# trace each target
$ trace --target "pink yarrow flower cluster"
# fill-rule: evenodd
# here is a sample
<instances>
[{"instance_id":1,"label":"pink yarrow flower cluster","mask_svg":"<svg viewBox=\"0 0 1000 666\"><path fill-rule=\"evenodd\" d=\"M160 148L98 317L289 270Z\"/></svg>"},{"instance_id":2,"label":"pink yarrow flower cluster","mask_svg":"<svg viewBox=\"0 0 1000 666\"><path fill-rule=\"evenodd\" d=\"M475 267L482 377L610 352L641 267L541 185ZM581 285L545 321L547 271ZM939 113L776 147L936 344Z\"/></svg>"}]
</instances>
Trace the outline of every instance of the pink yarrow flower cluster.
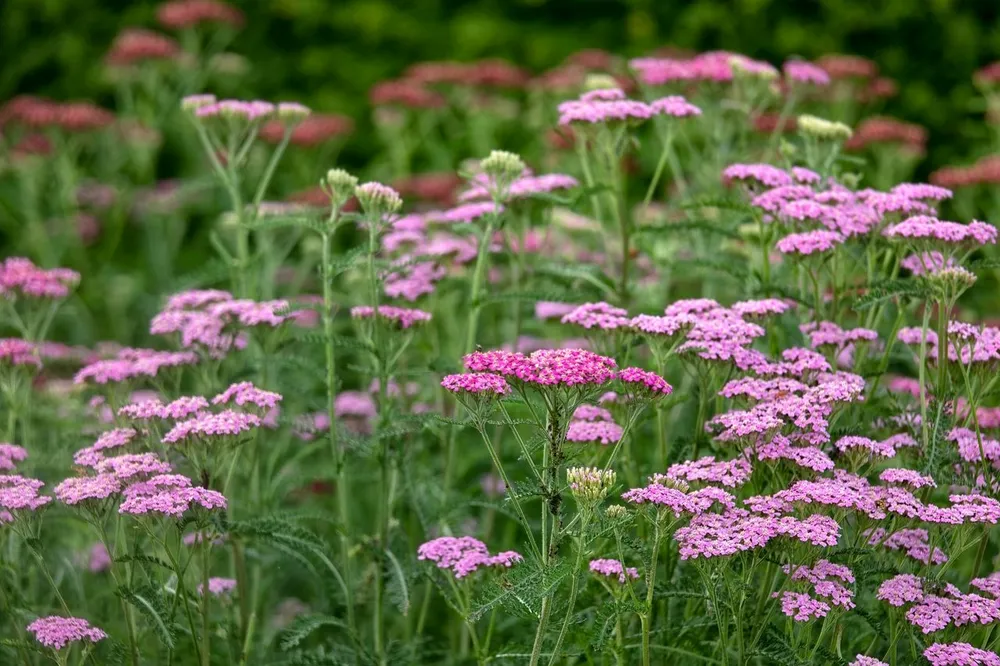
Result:
<instances>
[{"instance_id":1,"label":"pink yarrow flower cluster","mask_svg":"<svg viewBox=\"0 0 1000 666\"><path fill-rule=\"evenodd\" d=\"M741 458L728 461L718 461L712 456L706 456L695 461L687 461L672 465L667 471L665 477L674 481L684 481L690 483L714 483L733 488L743 485L750 477L752 470L750 463Z\"/></svg>"},{"instance_id":2,"label":"pink yarrow flower cluster","mask_svg":"<svg viewBox=\"0 0 1000 666\"><path fill-rule=\"evenodd\" d=\"M441 382L441 386L454 393L467 393L481 395L507 395L510 391L510 387L502 376L490 373L466 373L445 376Z\"/></svg>"},{"instance_id":3,"label":"pink yarrow flower cluster","mask_svg":"<svg viewBox=\"0 0 1000 666\"><path fill-rule=\"evenodd\" d=\"M484 543L472 537L454 537L446 536L431 540L418 547L418 559L435 563L438 568L451 572L456 579L461 579L483 567L510 567L514 564L523 560L521 555L513 551L502 552L492 556Z\"/></svg>"},{"instance_id":4,"label":"pink yarrow flower cluster","mask_svg":"<svg viewBox=\"0 0 1000 666\"><path fill-rule=\"evenodd\" d=\"M107 634L102 630L91 625L87 620L80 618L56 616L39 617L27 626L26 630L34 635L36 640L44 646L56 650L61 650L71 643L84 641L95 643L107 638Z\"/></svg>"},{"instance_id":5,"label":"pink yarrow flower cluster","mask_svg":"<svg viewBox=\"0 0 1000 666\"><path fill-rule=\"evenodd\" d=\"M227 594L233 591L237 587L237 582L235 579L216 577L210 577L208 583L208 587L209 593L213 596L219 597ZM199 584L196 590L199 595L204 595L204 584Z\"/></svg>"},{"instance_id":6,"label":"pink yarrow flower cluster","mask_svg":"<svg viewBox=\"0 0 1000 666\"><path fill-rule=\"evenodd\" d=\"M226 498L219 492L201 487L179 484L172 474L165 477L153 477L147 481L125 489L124 494L126 498L119 507L119 513L135 515L156 515L176 518L180 518L190 509L221 510L227 508Z\"/></svg>"},{"instance_id":7,"label":"pink yarrow flower cluster","mask_svg":"<svg viewBox=\"0 0 1000 666\"><path fill-rule=\"evenodd\" d=\"M629 326L630 322L625 309L615 307L605 302L582 304L572 311L563 316L561 320L562 324L573 324L587 329L614 330Z\"/></svg>"},{"instance_id":8,"label":"pink yarrow flower cluster","mask_svg":"<svg viewBox=\"0 0 1000 666\"><path fill-rule=\"evenodd\" d=\"M576 100L565 101L558 105L559 125L584 124L598 124L616 122L642 122L659 113L649 105L643 102L627 99L624 92L619 89L606 89L586 92Z\"/></svg>"},{"instance_id":9,"label":"pink yarrow flower cluster","mask_svg":"<svg viewBox=\"0 0 1000 666\"><path fill-rule=\"evenodd\" d=\"M188 351L178 352L168 352L145 349L124 348L118 351L115 358L97 360L85 366L74 375L74 382L78 384L89 383L100 385L112 383L120 383L136 379L157 377L161 370L168 368L175 368L196 363L198 359L196 354Z\"/></svg>"},{"instance_id":10,"label":"pink yarrow flower cluster","mask_svg":"<svg viewBox=\"0 0 1000 666\"><path fill-rule=\"evenodd\" d=\"M25 460L28 456L27 451L22 447L8 443L0 443L0 470L14 470L17 463Z\"/></svg>"},{"instance_id":11,"label":"pink yarrow flower cluster","mask_svg":"<svg viewBox=\"0 0 1000 666\"><path fill-rule=\"evenodd\" d=\"M215 396L212 400L212 405L218 405L234 403L239 406L251 405L261 410L273 410L283 398L280 394L258 388L250 382L240 382L232 385L223 392Z\"/></svg>"},{"instance_id":12,"label":"pink yarrow flower cluster","mask_svg":"<svg viewBox=\"0 0 1000 666\"><path fill-rule=\"evenodd\" d=\"M634 567L625 568L620 560L606 559L594 559L589 562L589 570L594 573L609 578L617 578L619 583L624 584L629 577L634 580L639 578L638 569Z\"/></svg>"},{"instance_id":13,"label":"pink yarrow flower cluster","mask_svg":"<svg viewBox=\"0 0 1000 666\"><path fill-rule=\"evenodd\" d=\"M249 413L233 411L228 409L217 413L200 413L194 418L179 422L165 434L162 441L169 444L174 444L187 441L193 438L236 437L248 432L262 425L262 420L258 415Z\"/></svg>"},{"instance_id":14,"label":"pink yarrow flower cluster","mask_svg":"<svg viewBox=\"0 0 1000 666\"><path fill-rule=\"evenodd\" d=\"M35 266L29 259L21 257L12 257L0 262L0 296L56 299L65 298L80 281L80 274L67 268L59 268L47 270Z\"/></svg>"},{"instance_id":15,"label":"pink yarrow flower cluster","mask_svg":"<svg viewBox=\"0 0 1000 666\"><path fill-rule=\"evenodd\" d=\"M949 643L951 644L935 643L929 646L924 650L923 655L933 666L1000 666L1000 656L993 652L977 648L968 643L961 642Z\"/></svg>"},{"instance_id":16,"label":"pink yarrow flower cluster","mask_svg":"<svg viewBox=\"0 0 1000 666\"><path fill-rule=\"evenodd\" d=\"M421 310L388 306L378 306L378 317L403 329L408 329L416 324L431 321L431 314ZM370 306L356 306L351 309L351 316L355 319L375 319L375 309Z\"/></svg>"},{"instance_id":17,"label":"pink yarrow flower cluster","mask_svg":"<svg viewBox=\"0 0 1000 666\"><path fill-rule=\"evenodd\" d=\"M583 349L559 349L555 350L540 350L527 355L514 352L498 351L474 352L463 358L466 369L476 372L488 372L500 375L509 381L514 380L542 387L580 387L606 384L615 378L616 362L612 359Z\"/></svg>"}]
</instances>

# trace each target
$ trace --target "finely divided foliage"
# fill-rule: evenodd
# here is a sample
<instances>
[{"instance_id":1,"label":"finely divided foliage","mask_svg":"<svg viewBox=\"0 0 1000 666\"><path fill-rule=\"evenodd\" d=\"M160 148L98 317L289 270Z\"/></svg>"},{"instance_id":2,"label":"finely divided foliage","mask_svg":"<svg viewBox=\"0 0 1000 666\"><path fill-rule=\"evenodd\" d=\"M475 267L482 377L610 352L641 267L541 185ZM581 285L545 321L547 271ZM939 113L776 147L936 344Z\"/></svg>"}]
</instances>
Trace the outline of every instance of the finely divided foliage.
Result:
<instances>
[{"instance_id":1,"label":"finely divided foliage","mask_svg":"<svg viewBox=\"0 0 1000 666\"><path fill-rule=\"evenodd\" d=\"M905 182L927 138L921 128L878 116L846 124L891 87L866 60L844 56L772 64L725 52L631 60L588 51L538 78L504 62L422 63L371 90L378 137L363 178L325 163L353 127L352 120L293 103L219 98L200 89L202 60L244 26L242 12L217 0L176 0L160 6L156 20L183 39L138 28L120 34L107 57L122 109L20 96L2 106L0 197L21 228L0 268L0 609L0 663L220 665L227 664L706 664L1000 665L1000 546L993 529L1000 517L996 229L974 188L998 180L995 160L935 172L931 183ZM127 307L116 305L136 280L109 265L119 239L152 248L130 268L163 291ZM159 162L201 165L181 181L142 188ZM995 66L976 75L990 109L997 107ZM188 219L209 210L220 220L188 233ZM112 324L88 313L96 292ZM116 331L116 342L85 337L95 330ZM520 152L490 150L499 136ZM166 142L171 160L153 160Z\"/></svg>"}]
</instances>

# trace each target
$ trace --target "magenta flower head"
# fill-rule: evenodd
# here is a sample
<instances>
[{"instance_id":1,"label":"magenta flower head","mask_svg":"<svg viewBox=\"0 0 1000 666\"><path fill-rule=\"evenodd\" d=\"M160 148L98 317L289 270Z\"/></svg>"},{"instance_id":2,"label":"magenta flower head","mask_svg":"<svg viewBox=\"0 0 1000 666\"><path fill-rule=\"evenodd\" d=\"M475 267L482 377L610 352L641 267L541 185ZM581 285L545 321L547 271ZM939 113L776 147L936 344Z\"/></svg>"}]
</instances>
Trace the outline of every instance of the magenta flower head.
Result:
<instances>
[{"instance_id":1,"label":"magenta flower head","mask_svg":"<svg viewBox=\"0 0 1000 666\"><path fill-rule=\"evenodd\" d=\"M95 643L108 637L100 628L92 627L87 620L79 618L55 616L49 616L36 619L26 627L27 631L35 635L36 640L43 645L54 650L61 650L70 643L84 641Z\"/></svg>"},{"instance_id":2,"label":"magenta flower head","mask_svg":"<svg viewBox=\"0 0 1000 666\"><path fill-rule=\"evenodd\" d=\"M559 120L558 125L577 125L618 124L623 123L638 124L658 114L651 106L643 102L626 99L586 99L582 98L564 102L558 105Z\"/></svg>"},{"instance_id":3,"label":"magenta flower head","mask_svg":"<svg viewBox=\"0 0 1000 666\"><path fill-rule=\"evenodd\" d=\"M4 365L19 366L30 366L34 368L41 368L42 362L40 357L39 350L36 345L28 341L17 338L8 338L4 339L0 339L0 366Z\"/></svg>"},{"instance_id":4,"label":"magenta flower head","mask_svg":"<svg viewBox=\"0 0 1000 666\"><path fill-rule=\"evenodd\" d=\"M914 245L919 250L947 249L952 250L957 247L971 248L997 243L997 229L992 225L975 220L967 225L954 222L944 221L925 215L916 215L885 229L883 236Z\"/></svg>"},{"instance_id":5,"label":"magenta flower head","mask_svg":"<svg viewBox=\"0 0 1000 666\"><path fill-rule=\"evenodd\" d=\"M572 420L568 425L566 437L567 441L579 443L599 443L605 445L616 443L620 440L623 433L622 427L611 421L596 421Z\"/></svg>"},{"instance_id":6,"label":"magenta flower head","mask_svg":"<svg viewBox=\"0 0 1000 666\"><path fill-rule=\"evenodd\" d=\"M490 373L465 373L445 376L441 383L445 389L457 394L465 393L478 395L497 396L507 395L510 391L510 387L502 376Z\"/></svg>"},{"instance_id":7,"label":"magenta flower head","mask_svg":"<svg viewBox=\"0 0 1000 666\"><path fill-rule=\"evenodd\" d=\"M583 349L557 349L553 350L539 350L527 356L521 353L500 351L474 352L464 358L465 368L477 372L490 372L503 376L508 382L515 381L536 387L596 389L605 385L615 377L616 362L612 359Z\"/></svg>"},{"instance_id":8,"label":"magenta flower head","mask_svg":"<svg viewBox=\"0 0 1000 666\"><path fill-rule=\"evenodd\" d=\"M61 299L67 297L70 290L79 283L80 275L71 269L60 268L45 270L34 265L29 259L21 257L12 257L0 262L0 296L15 298L20 297L43 299Z\"/></svg>"},{"instance_id":9,"label":"magenta flower head","mask_svg":"<svg viewBox=\"0 0 1000 666\"><path fill-rule=\"evenodd\" d=\"M792 307L790 303L779 299L771 298L766 299L750 300L737 302L732 305L730 309L734 312L742 317L753 320L762 319L782 314Z\"/></svg>"},{"instance_id":10,"label":"magenta flower head","mask_svg":"<svg viewBox=\"0 0 1000 666\"><path fill-rule=\"evenodd\" d=\"M431 320L431 314L418 309L414 309L379 305L378 310L378 317L375 316L375 309L370 306L356 306L351 309L351 317L357 320L372 320L376 319L385 322L398 329L408 329L419 323L423 323Z\"/></svg>"},{"instance_id":11,"label":"magenta flower head","mask_svg":"<svg viewBox=\"0 0 1000 666\"><path fill-rule=\"evenodd\" d=\"M432 562L440 569L451 572L456 579L462 579L481 568L496 567L510 568L514 563L524 560L522 556L510 550L491 556L485 544L474 537L454 537L446 536L431 540L418 547L418 560Z\"/></svg>"},{"instance_id":12,"label":"magenta flower head","mask_svg":"<svg viewBox=\"0 0 1000 666\"><path fill-rule=\"evenodd\" d=\"M154 475L172 472L172 467L168 462L161 460L155 453L147 452L136 454L123 454L115 457L103 459L97 464L96 469L99 474L110 474L122 481L129 481Z\"/></svg>"},{"instance_id":13,"label":"magenta flower head","mask_svg":"<svg viewBox=\"0 0 1000 666\"><path fill-rule=\"evenodd\" d=\"M699 116L703 113L700 108L690 103L682 96L673 95L651 101L650 106L656 114L670 116L678 118L694 116Z\"/></svg>"},{"instance_id":14,"label":"magenta flower head","mask_svg":"<svg viewBox=\"0 0 1000 666\"><path fill-rule=\"evenodd\" d=\"M977 648L968 643L958 642L949 644L935 643L929 646L924 650L923 655L933 666L1000 666L1000 656L993 652Z\"/></svg>"},{"instance_id":15,"label":"magenta flower head","mask_svg":"<svg viewBox=\"0 0 1000 666\"><path fill-rule=\"evenodd\" d=\"M828 86L831 80L829 74L819 66L802 60L789 60L784 63L783 67L784 73L787 79L794 84L810 84L820 86Z\"/></svg>"},{"instance_id":16,"label":"magenta flower head","mask_svg":"<svg viewBox=\"0 0 1000 666\"><path fill-rule=\"evenodd\" d=\"M12 470L16 468L16 463L25 460L28 456L27 451L22 447L7 443L0 443L0 470Z\"/></svg>"},{"instance_id":17,"label":"magenta flower head","mask_svg":"<svg viewBox=\"0 0 1000 666\"><path fill-rule=\"evenodd\" d=\"M737 181L755 190L759 190L763 188L772 188L792 185L793 181L791 176L780 168L767 164L731 164L722 171L722 179L725 184Z\"/></svg>"},{"instance_id":18,"label":"magenta flower head","mask_svg":"<svg viewBox=\"0 0 1000 666\"><path fill-rule=\"evenodd\" d=\"M237 582L235 579L213 577L208 580L209 593L214 596L219 597L226 595L236 588ZM204 595L204 584L199 584L196 592L200 595Z\"/></svg>"},{"instance_id":19,"label":"magenta flower head","mask_svg":"<svg viewBox=\"0 0 1000 666\"><path fill-rule=\"evenodd\" d=\"M617 579L620 584L626 583L626 577L636 580L639 576L637 568L631 567L626 568L620 560L606 559L594 559L589 562L589 570L597 575Z\"/></svg>"},{"instance_id":20,"label":"magenta flower head","mask_svg":"<svg viewBox=\"0 0 1000 666\"><path fill-rule=\"evenodd\" d=\"M672 386L656 373L636 367L629 367L617 372L617 380L622 386L621 394L630 402L645 401L661 398L671 394L673 390Z\"/></svg>"},{"instance_id":21,"label":"magenta flower head","mask_svg":"<svg viewBox=\"0 0 1000 666\"><path fill-rule=\"evenodd\" d=\"M104 432L98 438L94 444L78 451L74 455L74 463L78 466L96 468L99 462L105 458L105 451L123 448L129 445L138 432L132 428L120 428Z\"/></svg>"}]
</instances>

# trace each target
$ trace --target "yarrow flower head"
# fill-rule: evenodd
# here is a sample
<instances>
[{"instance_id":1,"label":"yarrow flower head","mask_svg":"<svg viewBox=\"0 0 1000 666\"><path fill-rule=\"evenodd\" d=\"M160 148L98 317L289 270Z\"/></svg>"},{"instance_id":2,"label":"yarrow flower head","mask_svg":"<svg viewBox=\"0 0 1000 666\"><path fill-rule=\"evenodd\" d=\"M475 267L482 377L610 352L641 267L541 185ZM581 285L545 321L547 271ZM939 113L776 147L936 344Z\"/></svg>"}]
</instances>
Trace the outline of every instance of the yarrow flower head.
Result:
<instances>
[{"instance_id":1,"label":"yarrow flower head","mask_svg":"<svg viewBox=\"0 0 1000 666\"><path fill-rule=\"evenodd\" d=\"M107 638L107 634L101 629L91 626L87 620L80 618L56 616L40 617L28 625L25 630L35 635L36 640L43 645L55 650L61 650L69 644L75 642L84 641L95 643Z\"/></svg>"},{"instance_id":2,"label":"yarrow flower head","mask_svg":"<svg viewBox=\"0 0 1000 666\"><path fill-rule=\"evenodd\" d=\"M594 506L604 499L611 488L615 485L616 477L614 470L596 468L574 467L566 470L567 482L571 492L578 502L584 505Z\"/></svg>"},{"instance_id":3,"label":"yarrow flower head","mask_svg":"<svg viewBox=\"0 0 1000 666\"><path fill-rule=\"evenodd\" d=\"M718 461L712 456L706 456L694 461L686 461L672 465L667 471L665 477L675 481L680 480L690 483L714 483L733 488L743 485L750 477L752 469L750 463L743 459L736 459L728 461Z\"/></svg>"},{"instance_id":4,"label":"yarrow flower head","mask_svg":"<svg viewBox=\"0 0 1000 666\"><path fill-rule=\"evenodd\" d=\"M102 473L95 476L72 477L65 480L56 486L54 490L57 499L68 505L74 506L90 500L97 501L104 500L120 492L123 482L113 473Z\"/></svg>"},{"instance_id":5,"label":"yarrow flower head","mask_svg":"<svg viewBox=\"0 0 1000 666\"><path fill-rule=\"evenodd\" d=\"M456 579L461 579L483 567L510 567L515 563L522 561L523 557L516 552L508 551L491 556L485 544L477 539L468 536L462 537L446 536L431 540L418 547L418 560L434 562L438 568L451 572Z\"/></svg>"},{"instance_id":6,"label":"yarrow flower head","mask_svg":"<svg viewBox=\"0 0 1000 666\"><path fill-rule=\"evenodd\" d=\"M823 140L847 141L854 133L849 126L841 122L832 121L811 115L806 114L798 116L796 125L800 133Z\"/></svg>"},{"instance_id":7,"label":"yarrow flower head","mask_svg":"<svg viewBox=\"0 0 1000 666\"><path fill-rule=\"evenodd\" d=\"M7 443L0 443L0 470L12 470L16 468L16 463L25 460L28 456L27 451L22 447Z\"/></svg>"},{"instance_id":8,"label":"yarrow flower head","mask_svg":"<svg viewBox=\"0 0 1000 666\"><path fill-rule=\"evenodd\" d=\"M255 414L239 412L232 410L226 410L216 413L203 412L191 419L179 422L164 435L162 442L170 444L185 443L194 438L206 439L226 437L236 437L248 432L262 425L261 417Z\"/></svg>"},{"instance_id":9,"label":"yarrow flower head","mask_svg":"<svg viewBox=\"0 0 1000 666\"><path fill-rule=\"evenodd\" d=\"M628 326L630 322L626 310L612 306L604 302L582 304L572 311L563 316L561 320L563 324L573 324L588 329L614 330Z\"/></svg>"},{"instance_id":10,"label":"yarrow flower head","mask_svg":"<svg viewBox=\"0 0 1000 666\"><path fill-rule=\"evenodd\" d=\"M594 559L589 562L589 570L595 574L609 578L616 578L623 585L629 577L635 581L639 576L637 568L633 567L626 568L620 560L604 559Z\"/></svg>"},{"instance_id":11,"label":"yarrow flower head","mask_svg":"<svg viewBox=\"0 0 1000 666\"><path fill-rule=\"evenodd\" d=\"M936 643L929 646L924 650L923 655L933 666L1000 666L1000 656L993 652L977 648L968 643L957 642L948 644Z\"/></svg>"},{"instance_id":12,"label":"yarrow flower head","mask_svg":"<svg viewBox=\"0 0 1000 666\"><path fill-rule=\"evenodd\" d=\"M324 188L330 198L333 205L338 208L344 206L350 198L354 196L358 185L358 179L346 171L341 169L332 169L327 172L323 182Z\"/></svg>"},{"instance_id":13,"label":"yarrow flower head","mask_svg":"<svg viewBox=\"0 0 1000 666\"><path fill-rule=\"evenodd\" d=\"M623 433L622 427L611 421L597 420L599 421L574 420L569 423L566 436L567 441L581 443L597 442L606 445L616 443L620 440Z\"/></svg>"},{"instance_id":14,"label":"yarrow flower head","mask_svg":"<svg viewBox=\"0 0 1000 666\"><path fill-rule=\"evenodd\" d=\"M238 582L234 579L215 577L210 577L208 583L208 589L210 594L217 597L220 597L229 593L236 588ZM204 584L199 584L196 592L200 595L204 595Z\"/></svg>"},{"instance_id":15,"label":"yarrow flower head","mask_svg":"<svg viewBox=\"0 0 1000 666\"><path fill-rule=\"evenodd\" d=\"M623 386L626 399L630 401L660 398L671 394L673 390L671 385L658 374L634 366L620 370L617 374L617 379Z\"/></svg>"},{"instance_id":16,"label":"yarrow flower head","mask_svg":"<svg viewBox=\"0 0 1000 666\"><path fill-rule=\"evenodd\" d=\"M80 274L67 268L45 269L37 267L29 259L21 257L12 257L0 262L0 296L23 297L45 299L63 299L80 281Z\"/></svg>"},{"instance_id":17,"label":"yarrow flower head","mask_svg":"<svg viewBox=\"0 0 1000 666\"><path fill-rule=\"evenodd\" d=\"M842 244L844 239L842 235L836 232L825 230L816 230L807 232L790 234L779 240L776 245L777 249L784 254L791 254L803 256L808 256L818 253L827 252Z\"/></svg>"},{"instance_id":18,"label":"yarrow flower head","mask_svg":"<svg viewBox=\"0 0 1000 666\"><path fill-rule=\"evenodd\" d=\"M592 387L607 384L615 377L616 362L612 359L583 349L538 350L529 355L512 352L498 351L474 352L463 358L466 369L478 372L491 372L504 376L508 381L515 380L540 387Z\"/></svg>"},{"instance_id":19,"label":"yarrow flower head","mask_svg":"<svg viewBox=\"0 0 1000 666\"><path fill-rule=\"evenodd\" d=\"M502 376L490 373L467 373L450 375L443 378L441 386L454 393L465 393L489 395L496 396L505 395L510 392L510 387Z\"/></svg>"},{"instance_id":20,"label":"yarrow flower head","mask_svg":"<svg viewBox=\"0 0 1000 666\"><path fill-rule=\"evenodd\" d=\"M381 220L386 216L394 214L402 207L402 199L396 191L390 187L376 182L368 182L356 187L355 194L364 212L373 220Z\"/></svg>"},{"instance_id":21,"label":"yarrow flower head","mask_svg":"<svg viewBox=\"0 0 1000 666\"><path fill-rule=\"evenodd\" d=\"M44 482L39 480L16 475L0 475L0 508L8 512L29 511L34 511L53 500L50 496L39 495L39 490L44 486Z\"/></svg>"},{"instance_id":22,"label":"yarrow flower head","mask_svg":"<svg viewBox=\"0 0 1000 666\"><path fill-rule=\"evenodd\" d=\"M216 405L234 403L240 406L252 405L261 410L273 410L283 398L280 394L255 387L251 382L240 382L232 385L223 392L215 396L212 400L212 404Z\"/></svg>"},{"instance_id":23,"label":"yarrow flower head","mask_svg":"<svg viewBox=\"0 0 1000 666\"><path fill-rule=\"evenodd\" d=\"M418 309L414 309L380 305L377 312L378 318L402 329L408 329L416 324L431 321L431 314ZM375 318L375 309L370 306L356 306L351 309L351 318L362 320Z\"/></svg>"},{"instance_id":24,"label":"yarrow flower head","mask_svg":"<svg viewBox=\"0 0 1000 666\"><path fill-rule=\"evenodd\" d=\"M506 151L494 150L480 162L481 172L487 177L489 193L497 200L504 200L513 182L521 176L526 170L526 165L519 155Z\"/></svg>"},{"instance_id":25,"label":"yarrow flower head","mask_svg":"<svg viewBox=\"0 0 1000 666\"><path fill-rule=\"evenodd\" d=\"M166 486L165 489L150 493L135 494L125 499L119 507L119 513L135 515L160 515L175 518L181 518L189 509L219 510L227 508L226 498L219 492L200 487L174 487Z\"/></svg>"}]
</instances>

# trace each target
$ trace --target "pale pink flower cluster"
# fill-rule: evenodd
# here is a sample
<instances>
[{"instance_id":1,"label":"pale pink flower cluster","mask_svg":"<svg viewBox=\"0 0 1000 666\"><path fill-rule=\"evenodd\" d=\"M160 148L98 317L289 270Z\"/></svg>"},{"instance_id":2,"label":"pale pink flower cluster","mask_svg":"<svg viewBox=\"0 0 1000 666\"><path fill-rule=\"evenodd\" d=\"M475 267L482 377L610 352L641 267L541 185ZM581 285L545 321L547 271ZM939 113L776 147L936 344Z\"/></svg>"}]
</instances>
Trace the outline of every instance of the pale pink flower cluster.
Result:
<instances>
[{"instance_id":1,"label":"pale pink flower cluster","mask_svg":"<svg viewBox=\"0 0 1000 666\"><path fill-rule=\"evenodd\" d=\"M948 561L948 557L944 551L935 546L932 554L929 542L929 535L926 529L905 529L896 531L887 535L885 528L873 528L868 534L868 544L875 546L881 545L891 550L903 552L908 556L922 563L938 565Z\"/></svg>"},{"instance_id":2,"label":"pale pink flower cluster","mask_svg":"<svg viewBox=\"0 0 1000 666\"><path fill-rule=\"evenodd\" d=\"M85 366L74 375L74 382L78 384L89 383L100 385L111 383L120 383L135 379L157 377L160 371L166 368L176 368L182 366L195 364L199 357L193 352L188 351L176 352L168 352L143 349L123 348L117 352L115 358L97 360Z\"/></svg>"},{"instance_id":3,"label":"pale pink flower cluster","mask_svg":"<svg viewBox=\"0 0 1000 666\"><path fill-rule=\"evenodd\" d=\"M193 438L237 437L262 425L262 419L257 415L228 409L218 413L202 412L193 418L176 423L163 437L163 443L175 444L188 441Z\"/></svg>"},{"instance_id":4,"label":"pale pink flower cluster","mask_svg":"<svg viewBox=\"0 0 1000 666\"><path fill-rule=\"evenodd\" d=\"M431 314L423 310L379 305L378 310L378 317L403 329L408 329L416 324L431 321ZM370 306L356 306L351 309L351 317L355 319L375 319L375 309Z\"/></svg>"},{"instance_id":5,"label":"pale pink flower cluster","mask_svg":"<svg viewBox=\"0 0 1000 666\"><path fill-rule=\"evenodd\" d=\"M502 376L490 373L466 373L445 376L441 382L441 386L454 393L467 393L481 395L504 395L510 393L510 387Z\"/></svg>"},{"instance_id":6,"label":"pale pink flower cluster","mask_svg":"<svg viewBox=\"0 0 1000 666\"><path fill-rule=\"evenodd\" d=\"M80 274L67 268L43 269L33 264L32 260L22 257L10 257L0 263L0 296L57 299L65 298L80 281Z\"/></svg>"},{"instance_id":7,"label":"pale pink flower cluster","mask_svg":"<svg viewBox=\"0 0 1000 666\"><path fill-rule=\"evenodd\" d=\"M239 406L251 405L261 410L273 410L283 398L281 394L257 388L250 382L240 382L232 385L223 392L215 396L212 400L212 405L228 404L232 402Z\"/></svg>"},{"instance_id":8,"label":"pale pink flower cluster","mask_svg":"<svg viewBox=\"0 0 1000 666\"><path fill-rule=\"evenodd\" d=\"M0 443L0 470L14 470L17 463L25 460L28 456L27 451L22 447L8 443Z\"/></svg>"},{"instance_id":9,"label":"pale pink flower cluster","mask_svg":"<svg viewBox=\"0 0 1000 666\"><path fill-rule=\"evenodd\" d=\"M927 647L922 654L930 662L931 666L1000 666L1000 656L993 652L977 648L968 643L962 642L949 643L951 644L935 643Z\"/></svg>"},{"instance_id":10,"label":"pale pink flower cluster","mask_svg":"<svg viewBox=\"0 0 1000 666\"><path fill-rule=\"evenodd\" d=\"M689 59L645 57L629 61L630 68L635 72L640 82L646 85L656 86L677 82L714 82L721 83L733 81L735 71L742 71L752 75L765 76L771 78L777 76L777 71L771 64L738 54L724 51L713 51L699 54Z\"/></svg>"},{"instance_id":11,"label":"pale pink flower cluster","mask_svg":"<svg viewBox=\"0 0 1000 666\"><path fill-rule=\"evenodd\" d=\"M627 327L631 324L626 310L612 306L605 302L582 304L572 311L564 315L561 320L562 323L580 326L588 330L594 329L613 330Z\"/></svg>"},{"instance_id":12,"label":"pale pink flower cluster","mask_svg":"<svg viewBox=\"0 0 1000 666\"><path fill-rule=\"evenodd\" d=\"M210 577L208 583L208 587L209 593L213 596L219 597L227 594L236 588L238 582L234 579L217 577ZM199 595L204 595L204 584L199 584L196 589Z\"/></svg>"},{"instance_id":13,"label":"pale pink flower cluster","mask_svg":"<svg viewBox=\"0 0 1000 666\"><path fill-rule=\"evenodd\" d=\"M752 471L751 464L742 458L726 461L718 461L712 456L706 456L697 460L678 463L671 466L667 471L665 477L674 481L684 481L690 483L714 483L733 488L741 486L749 479Z\"/></svg>"},{"instance_id":14,"label":"pale pink flower cluster","mask_svg":"<svg viewBox=\"0 0 1000 666\"><path fill-rule=\"evenodd\" d=\"M80 618L56 616L49 616L36 619L26 627L27 631L33 634L39 643L55 650L61 650L71 643L81 641L95 643L107 638L107 634L102 630L91 625L87 620Z\"/></svg>"},{"instance_id":15,"label":"pale pink flower cluster","mask_svg":"<svg viewBox=\"0 0 1000 666\"><path fill-rule=\"evenodd\" d=\"M472 537L455 537L445 536L423 543L418 549L418 559L435 563L438 568L452 572L456 579L461 579L483 567L510 567L514 564L523 560L521 555L513 551L502 552L492 556L484 543Z\"/></svg>"},{"instance_id":16,"label":"pale pink flower cluster","mask_svg":"<svg viewBox=\"0 0 1000 666\"><path fill-rule=\"evenodd\" d=\"M606 559L594 559L589 562L589 570L594 573L609 578L617 578L619 583L624 584L629 577L634 580L639 578L638 569L634 567L625 568L620 560Z\"/></svg>"}]
</instances>

